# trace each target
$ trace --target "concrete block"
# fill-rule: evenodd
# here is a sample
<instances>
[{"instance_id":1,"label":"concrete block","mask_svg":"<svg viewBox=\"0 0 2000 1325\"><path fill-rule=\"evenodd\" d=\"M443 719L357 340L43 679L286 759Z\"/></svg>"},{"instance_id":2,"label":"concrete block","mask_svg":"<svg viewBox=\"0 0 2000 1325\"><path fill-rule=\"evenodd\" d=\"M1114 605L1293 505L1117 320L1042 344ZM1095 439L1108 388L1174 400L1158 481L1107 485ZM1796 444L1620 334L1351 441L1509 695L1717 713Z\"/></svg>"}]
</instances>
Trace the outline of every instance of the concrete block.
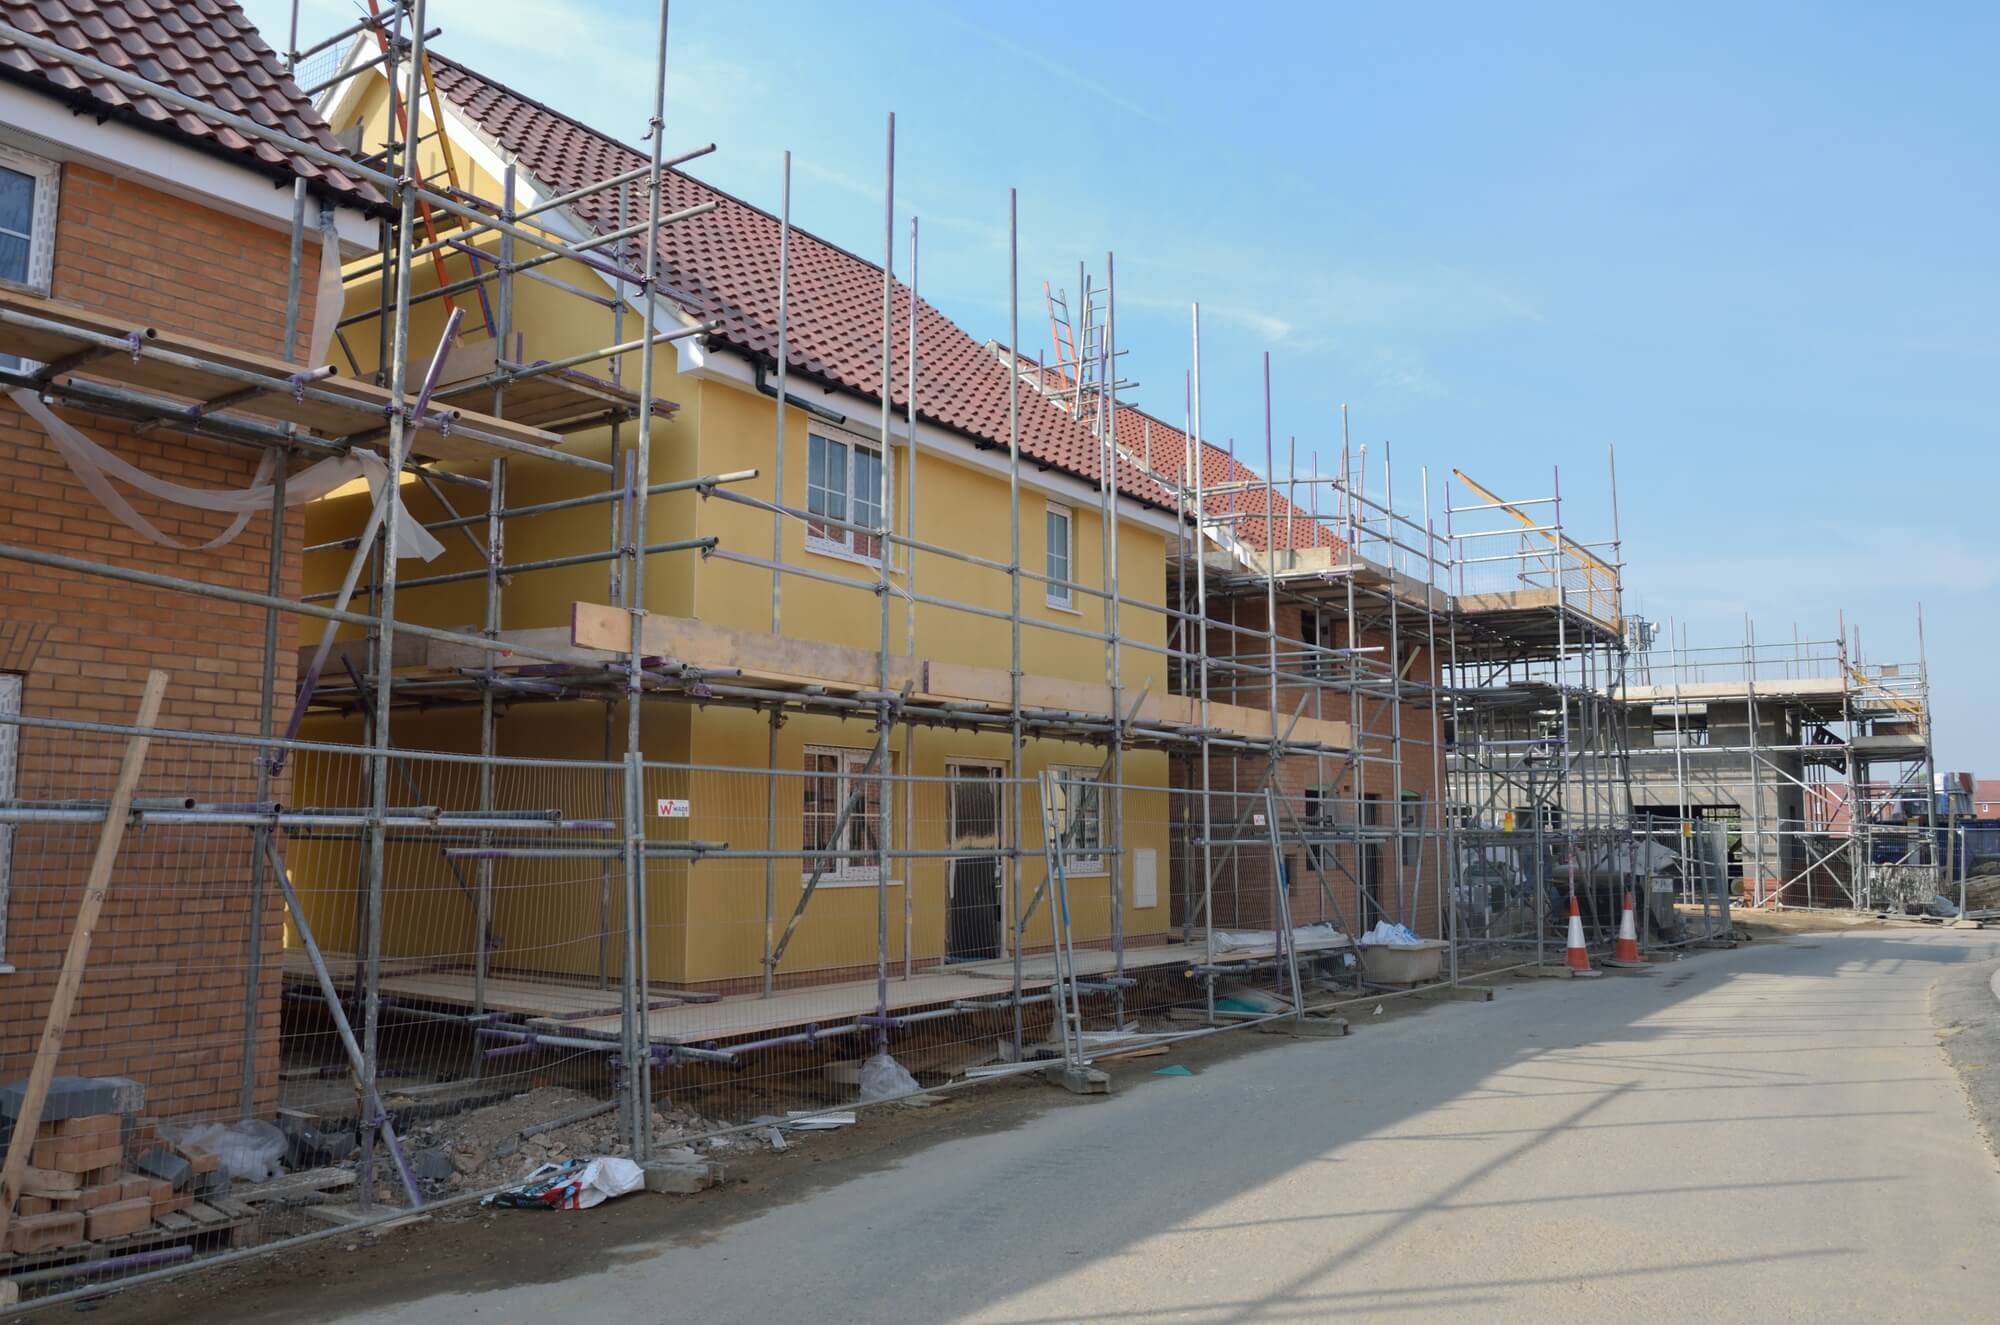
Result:
<instances>
[{"instance_id":1,"label":"concrete block","mask_svg":"<svg viewBox=\"0 0 2000 1325\"><path fill-rule=\"evenodd\" d=\"M85 1216L80 1212L57 1211L15 1219L10 1225L8 1233L8 1249L18 1254L27 1254L67 1246L85 1239Z\"/></svg>"},{"instance_id":2,"label":"concrete block","mask_svg":"<svg viewBox=\"0 0 2000 1325\"><path fill-rule=\"evenodd\" d=\"M196 1172L190 1190L197 1197L206 1198L227 1193L231 1184L230 1174L219 1168L204 1172Z\"/></svg>"},{"instance_id":3,"label":"concrete block","mask_svg":"<svg viewBox=\"0 0 2000 1325\"><path fill-rule=\"evenodd\" d=\"M87 1234L90 1239L98 1241L139 1232L150 1226L153 1220L150 1201L141 1199L109 1203L90 1212L87 1222Z\"/></svg>"},{"instance_id":4,"label":"concrete block","mask_svg":"<svg viewBox=\"0 0 2000 1325\"><path fill-rule=\"evenodd\" d=\"M194 1170L188 1159L164 1147L153 1147L139 1154L133 1163L134 1170L151 1177L163 1180L176 1190L185 1186L192 1178Z\"/></svg>"},{"instance_id":5,"label":"concrete block","mask_svg":"<svg viewBox=\"0 0 2000 1325\"><path fill-rule=\"evenodd\" d=\"M718 1165L698 1163L650 1163L643 1166L646 1190L650 1192L673 1194L692 1194L718 1184L722 1178L722 1170Z\"/></svg>"},{"instance_id":6,"label":"concrete block","mask_svg":"<svg viewBox=\"0 0 2000 1325\"><path fill-rule=\"evenodd\" d=\"M40 1115L44 1122L60 1122L93 1115L135 1113L143 1108L144 1086L132 1079L117 1077L92 1078L61 1076L52 1079ZM26 1081L0 1086L0 1117L14 1119L19 1117L25 1100Z\"/></svg>"},{"instance_id":7,"label":"concrete block","mask_svg":"<svg viewBox=\"0 0 2000 1325\"><path fill-rule=\"evenodd\" d=\"M1079 1095L1108 1095L1111 1091L1110 1079L1106 1073L1092 1068L1073 1069L1059 1063L1042 1073L1047 1080Z\"/></svg>"}]
</instances>

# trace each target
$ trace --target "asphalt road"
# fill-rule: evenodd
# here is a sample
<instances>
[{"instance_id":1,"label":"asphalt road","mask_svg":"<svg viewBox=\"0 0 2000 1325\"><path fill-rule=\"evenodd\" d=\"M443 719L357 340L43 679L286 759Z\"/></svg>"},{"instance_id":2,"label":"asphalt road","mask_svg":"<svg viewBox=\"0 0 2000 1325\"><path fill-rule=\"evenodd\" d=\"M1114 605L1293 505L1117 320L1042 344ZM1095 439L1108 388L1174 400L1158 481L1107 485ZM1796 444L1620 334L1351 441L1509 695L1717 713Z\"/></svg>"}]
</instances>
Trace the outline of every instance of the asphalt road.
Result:
<instances>
[{"instance_id":1,"label":"asphalt road","mask_svg":"<svg viewBox=\"0 0 2000 1325\"><path fill-rule=\"evenodd\" d=\"M1898 930L1827 933L1695 957L1643 975L1511 987L1491 1004L1454 1004L1370 1026L1344 1040L1295 1042L1044 1116L1015 1130L954 1140L723 1230L701 1245L631 1245L599 1273L491 1292L435 1295L387 1309L316 1319L352 1322L952 1322L1023 1325L1076 1321L1300 1322L1332 1319L1973 1321L2000 1317L2000 1179L1926 1005L1934 981L2000 955L2000 934Z\"/></svg>"}]
</instances>

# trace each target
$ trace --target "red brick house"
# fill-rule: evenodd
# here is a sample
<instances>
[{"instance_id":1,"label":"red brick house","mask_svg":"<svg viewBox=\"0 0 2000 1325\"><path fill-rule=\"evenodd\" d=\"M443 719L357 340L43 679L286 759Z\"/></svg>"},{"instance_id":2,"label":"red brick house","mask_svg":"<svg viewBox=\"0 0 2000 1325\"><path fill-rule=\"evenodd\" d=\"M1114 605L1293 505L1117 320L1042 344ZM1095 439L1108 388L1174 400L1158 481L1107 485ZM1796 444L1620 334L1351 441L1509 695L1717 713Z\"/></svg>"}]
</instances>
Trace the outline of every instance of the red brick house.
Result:
<instances>
[{"instance_id":1,"label":"red brick house","mask_svg":"<svg viewBox=\"0 0 2000 1325\"><path fill-rule=\"evenodd\" d=\"M270 360L303 360L313 336L323 237L336 234L350 256L373 248L380 197L370 186L0 37L0 303L21 317L46 309L131 330L189 337ZM274 888L249 903L250 833L136 828L127 834L58 1071L132 1076L147 1087L150 1111L162 1115L268 1113L276 1100L282 903ZM182 505L122 480L107 503L26 405L55 415L146 477L210 491L250 489L270 475L275 449L245 444L216 418L192 415L180 426L93 381L88 363L0 353L0 542L253 591L296 595L303 539L297 517L276 533L267 509L240 523L229 514ZM0 558L0 714L63 722L130 723L149 667L170 672L161 728L256 735L267 700L282 720L294 693L293 621L277 620L276 670L265 690L266 611ZM338 145L236 4L162 5L139 0L0 1L4 22L336 152ZM0 1082L27 1075L66 944L97 826L0 824ZM0 723L0 802L107 798L125 738L121 735ZM156 743L138 796L251 800L255 760L245 749L163 740ZM295 180L307 193L295 323L286 340ZM19 320L0 325L0 352L27 343Z\"/></svg>"}]
</instances>

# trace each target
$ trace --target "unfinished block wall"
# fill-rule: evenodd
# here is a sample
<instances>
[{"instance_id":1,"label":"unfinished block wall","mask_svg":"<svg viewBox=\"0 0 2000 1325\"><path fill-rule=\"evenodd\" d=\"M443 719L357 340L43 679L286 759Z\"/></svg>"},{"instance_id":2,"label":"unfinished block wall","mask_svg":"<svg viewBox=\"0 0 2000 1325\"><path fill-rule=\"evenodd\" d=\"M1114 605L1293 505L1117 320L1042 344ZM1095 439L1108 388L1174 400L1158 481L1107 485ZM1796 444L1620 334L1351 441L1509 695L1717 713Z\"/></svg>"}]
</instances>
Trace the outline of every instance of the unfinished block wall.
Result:
<instances>
[{"instance_id":1,"label":"unfinished block wall","mask_svg":"<svg viewBox=\"0 0 2000 1325\"><path fill-rule=\"evenodd\" d=\"M253 986L255 1109L268 1114L276 1098L283 906L274 887L251 913L248 829L135 830L126 834L58 1069L64 1073L129 1075L147 1085L149 1111L162 1116L234 1116L243 1079L245 995L252 929L262 934L263 967ZM149 667L170 672L160 727L255 735L263 683L265 615L262 610L0 561L0 671L21 675L21 711L39 717L129 724ZM72 163L63 169L51 295L138 327L153 326L268 355L281 350L290 235ZM64 554L260 592L267 591L272 520L259 513L233 542L210 551L167 548L116 520L84 487L36 424L0 392L0 522L9 540ZM0 972L0 1081L24 1078L32 1061L95 843L96 825L15 828L8 851L5 945ZM69 415L73 425L145 472L189 486L239 490L252 484L262 453L158 429L142 432L99 416ZM37 799L109 797L124 744L123 737L27 728L18 747L16 796ZM256 785L250 750L158 741L138 791L141 797L249 801ZM195 546L222 533L230 517L171 505L125 490L130 503L168 537ZM293 697L296 622L280 617L273 691L280 723ZM286 525L278 593L298 593L302 525L294 512ZM300 347L311 325L314 281L301 281ZM317 270L317 245L308 244L303 269Z\"/></svg>"}]
</instances>

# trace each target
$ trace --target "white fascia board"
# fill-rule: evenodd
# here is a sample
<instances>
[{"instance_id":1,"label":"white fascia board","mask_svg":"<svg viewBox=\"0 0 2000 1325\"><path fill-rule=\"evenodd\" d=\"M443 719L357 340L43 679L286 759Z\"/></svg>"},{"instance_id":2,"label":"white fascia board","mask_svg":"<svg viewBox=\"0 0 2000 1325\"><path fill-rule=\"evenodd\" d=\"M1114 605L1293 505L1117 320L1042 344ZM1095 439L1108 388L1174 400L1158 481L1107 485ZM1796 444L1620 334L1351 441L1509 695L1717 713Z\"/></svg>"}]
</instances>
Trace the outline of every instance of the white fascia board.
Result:
<instances>
[{"instance_id":1,"label":"white fascia board","mask_svg":"<svg viewBox=\"0 0 2000 1325\"><path fill-rule=\"evenodd\" d=\"M503 178L508 164L516 165L516 205L525 210L554 195L448 101L445 109L452 139L479 167L496 178ZM703 345L699 336L687 336L672 343L680 376L710 380L755 393L755 375L748 357L729 347ZM918 420L917 446L951 463L1005 477L1009 467L1004 448L981 449L965 435ZM788 379L787 392L846 416L848 430L864 437L881 437L881 408L874 399L826 389L814 382ZM1096 487L1055 469L1044 470L1024 456L1020 479L1023 489L1093 508L1098 500ZM596 232L566 205L537 215L535 223L571 243L594 237ZM1120 520L1172 535L1176 529L1173 515L1144 506L1121 494ZM653 334L664 334L700 325L701 320L667 299L653 302ZM592 272L613 294L620 294L644 322L646 302L639 292L593 268ZM891 447L906 444L908 426L891 414Z\"/></svg>"},{"instance_id":2,"label":"white fascia board","mask_svg":"<svg viewBox=\"0 0 2000 1325\"><path fill-rule=\"evenodd\" d=\"M90 113L73 111L67 103L12 83L0 83L0 136L30 152L59 161L76 162L287 234L291 233L292 191L271 177L119 121L101 121ZM356 207L336 206L335 218L344 256L355 257L374 251L378 237L375 223ZM308 230L318 229L310 215Z\"/></svg>"}]
</instances>

